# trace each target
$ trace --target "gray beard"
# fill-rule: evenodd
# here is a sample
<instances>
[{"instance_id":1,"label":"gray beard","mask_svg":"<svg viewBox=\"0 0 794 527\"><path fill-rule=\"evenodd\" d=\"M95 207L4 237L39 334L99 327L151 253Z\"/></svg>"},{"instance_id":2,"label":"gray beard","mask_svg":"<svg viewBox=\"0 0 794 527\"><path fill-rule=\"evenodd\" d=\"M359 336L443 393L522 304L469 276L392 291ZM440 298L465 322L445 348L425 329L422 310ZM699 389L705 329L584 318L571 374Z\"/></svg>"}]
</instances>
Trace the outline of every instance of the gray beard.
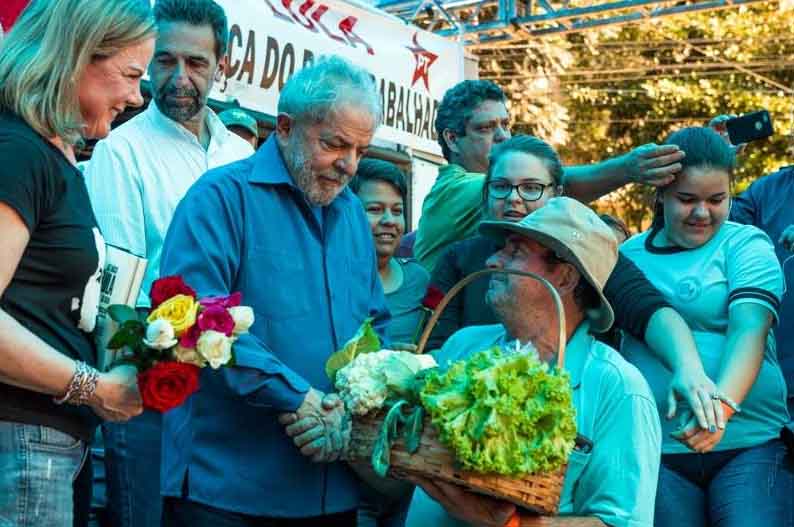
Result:
<instances>
[{"instance_id":1,"label":"gray beard","mask_svg":"<svg viewBox=\"0 0 794 527\"><path fill-rule=\"evenodd\" d=\"M190 106L184 107L171 106L167 104L165 96L155 97L155 102L160 112L169 118L179 123L184 123L189 121L195 117L200 112L203 106L197 97Z\"/></svg>"},{"instance_id":2,"label":"gray beard","mask_svg":"<svg viewBox=\"0 0 794 527\"><path fill-rule=\"evenodd\" d=\"M300 188L310 205L315 206L327 206L334 200L341 190L338 192L331 192L323 190L317 182L317 174L311 169L311 160L308 159L301 140L297 137L299 133L293 133L282 153L288 170L296 185ZM344 181L345 185L349 181ZM344 185L339 188L344 189ZM345 179L350 179L345 176Z\"/></svg>"}]
</instances>

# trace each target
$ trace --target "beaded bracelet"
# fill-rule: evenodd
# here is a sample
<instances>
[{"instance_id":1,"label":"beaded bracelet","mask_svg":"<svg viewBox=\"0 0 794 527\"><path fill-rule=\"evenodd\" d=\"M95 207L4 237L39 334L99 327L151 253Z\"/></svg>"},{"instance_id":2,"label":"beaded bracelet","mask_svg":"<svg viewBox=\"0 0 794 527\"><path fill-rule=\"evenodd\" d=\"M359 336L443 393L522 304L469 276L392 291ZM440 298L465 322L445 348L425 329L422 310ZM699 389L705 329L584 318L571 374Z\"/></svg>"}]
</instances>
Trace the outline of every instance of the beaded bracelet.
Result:
<instances>
[{"instance_id":1,"label":"beaded bracelet","mask_svg":"<svg viewBox=\"0 0 794 527\"><path fill-rule=\"evenodd\" d=\"M65 394L59 398L53 398L54 402L59 405L66 403L76 405L81 405L86 403L93 395L96 389L99 373L96 369L81 361L76 361L76 367L75 372L68 386Z\"/></svg>"}]
</instances>

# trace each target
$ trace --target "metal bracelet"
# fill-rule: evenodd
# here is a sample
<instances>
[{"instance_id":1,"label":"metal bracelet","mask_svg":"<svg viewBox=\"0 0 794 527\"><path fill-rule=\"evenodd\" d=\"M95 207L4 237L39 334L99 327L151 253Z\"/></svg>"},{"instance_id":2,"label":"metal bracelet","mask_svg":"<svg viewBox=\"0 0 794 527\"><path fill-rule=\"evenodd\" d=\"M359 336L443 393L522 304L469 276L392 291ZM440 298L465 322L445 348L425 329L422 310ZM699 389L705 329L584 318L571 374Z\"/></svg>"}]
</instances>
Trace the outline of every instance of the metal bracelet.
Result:
<instances>
[{"instance_id":1,"label":"metal bracelet","mask_svg":"<svg viewBox=\"0 0 794 527\"><path fill-rule=\"evenodd\" d=\"M96 369L81 361L76 361L76 367L75 372L68 386L65 394L61 397L57 397L52 400L58 405L66 403L76 405L81 405L86 403L93 395L96 389L99 373Z\"/></svg>"}]
</instances>

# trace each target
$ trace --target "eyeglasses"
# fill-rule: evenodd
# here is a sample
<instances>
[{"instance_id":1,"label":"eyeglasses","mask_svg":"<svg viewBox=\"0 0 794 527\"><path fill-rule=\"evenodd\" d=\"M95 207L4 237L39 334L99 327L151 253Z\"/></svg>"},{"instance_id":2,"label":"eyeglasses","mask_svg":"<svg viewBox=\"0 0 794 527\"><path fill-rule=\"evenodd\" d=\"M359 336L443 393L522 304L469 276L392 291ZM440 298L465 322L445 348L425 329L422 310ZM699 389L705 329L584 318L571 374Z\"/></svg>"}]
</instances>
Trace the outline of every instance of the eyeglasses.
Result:
<instances>
[{"instance_id":1,"label":"eyeglasses","mask_svg":"<svg viewBox=\"0 0 794 527\"><path fill-rule=\"evenodd\" d=\"M544 185L539 183L529 182L524 182L517 185L513 185L506 180L500 179L490 181L487 185L488 194L496 199L506 199L516 188L519 196L526 201L538 201L542 196L547 188L557 186L553 183Z\"/></svg>"}]
</instances>

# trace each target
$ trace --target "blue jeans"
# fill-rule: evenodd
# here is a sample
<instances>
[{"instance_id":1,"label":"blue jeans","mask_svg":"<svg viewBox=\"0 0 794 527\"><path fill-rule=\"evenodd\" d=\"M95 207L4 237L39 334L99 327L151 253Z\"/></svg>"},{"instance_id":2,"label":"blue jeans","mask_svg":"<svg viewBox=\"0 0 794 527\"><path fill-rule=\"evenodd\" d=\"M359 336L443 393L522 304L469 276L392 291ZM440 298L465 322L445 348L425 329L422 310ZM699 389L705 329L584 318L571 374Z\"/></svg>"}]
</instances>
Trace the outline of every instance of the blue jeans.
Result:
<instances>
[{"instance_id":1,"label":"blue jeans","mask_svg":"<svg viewBox=\"0 0 794 527\"><path fill-rule=\"evenodd\" d=\"M794 471L792 456L779 439L755 447L702 454L685 454L663 455L656 500L654 527L794 527L794 505L791 500L794 495Z\"/></svg>"},{"instance_id":2,"label":"blue jeans","mask_svg":"<svg viewBox=\"0 0 794 527\"><path fill-rule=\"evenodd\" d=\"M63 432L43 426L0 421L0 527L72 527L73 517L73 483L84 461L86 449L83 442Z\"/></svg>"},{"instance_id":3,"label":"blue jeans","mask_svg":"<svg viewBox=\"0 0 794 527\"><path fill-rule=\"evenodd\" d=\"M147 410L141 415L125 423L117 423L107 422L102 425L105 453L105 461L107 493L107 515L113 527L159 527L162 513L162 499L160 491L161 441L161 429L162 417L159 413Z\"/></svg>"}]
</instances>

